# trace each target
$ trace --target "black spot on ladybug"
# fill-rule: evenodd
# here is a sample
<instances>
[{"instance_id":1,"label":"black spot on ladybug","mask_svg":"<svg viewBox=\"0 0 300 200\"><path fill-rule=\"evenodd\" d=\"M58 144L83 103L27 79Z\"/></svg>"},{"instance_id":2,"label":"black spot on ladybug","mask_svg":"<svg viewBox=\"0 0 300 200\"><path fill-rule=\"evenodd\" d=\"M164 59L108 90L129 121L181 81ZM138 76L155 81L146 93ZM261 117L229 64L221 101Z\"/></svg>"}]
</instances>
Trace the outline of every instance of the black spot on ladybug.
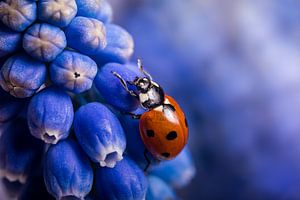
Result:
<instances>
[{"instance_id":1,"label":"black spot on ladybug","mask_svg":"<svg viewBox=\"0 0 300 200\"><path fill-rule=\"evenodd\" d=\"M185 119L185 124L188 129L188 123L186 117Z\"/></svg>"},{"instance_id":2,"label":"black spot on ladybug","mask_svg":"<svg viewBox=\"0 0 300 200\"><path fill-rule=\"evenodd\" d=\"M176 131L172 131L170 132L166 135L166 139L169 140L173 140L177 138L177 132Z\"/></svg>"},{"instance_id":3,"label":"black spot on ladybug","mask_svg":"<svg viewBox=\"0 0 300 200\"><path fill-rule=\"evenodd\" d=\"M168 158L170 155L170 153L166 152L165 152L161 154L162 156Z\"/></svg>"},{"instance_id":4,"label":"black spot on ladybug","mask_svg":"<svg viewBox=\"0 0 300 200\"><path fill-rule=\"evenodd\" d=\"M153 130L147 130L146 133L148 137L154 137L155 134Z\"/></svg>"}]
</instances>

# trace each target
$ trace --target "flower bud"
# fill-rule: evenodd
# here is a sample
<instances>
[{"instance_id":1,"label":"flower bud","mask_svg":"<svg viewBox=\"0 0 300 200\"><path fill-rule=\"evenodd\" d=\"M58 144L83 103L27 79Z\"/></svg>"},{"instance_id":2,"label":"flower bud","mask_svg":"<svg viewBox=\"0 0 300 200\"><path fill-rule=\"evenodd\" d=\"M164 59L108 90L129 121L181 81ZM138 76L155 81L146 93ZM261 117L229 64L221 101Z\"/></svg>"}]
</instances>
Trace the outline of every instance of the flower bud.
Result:
<instances>
[{"instance_id":1,"label":"flower bud","mask_svg":"<svg viewBox=\"0 0 300 200\"><path fill-rule=\"evenodd\" d=\"M3 89L8 92L13 96L19 98L24 98L32 96L44 83L46 78L46 68L45 64L34 59L24 54L18 54L20 55L15 55L11 57L5 62L3 66L0 70L0 84Z\"/></svg>"},{"instance_id":2,"label":"flower bud","mask_svg":"<svg viewBox=\"0 0 300 200\"><path fill-rule=\"evenodd\" d=\"M31 134L47 143L56 144L60 140L65 138L69 135L69 131L71 127L73 120L74 113L71 98L63 91L55 87L51 87L43 90L33 97L30 102L28 107L27 118Z\"/></svg>"},{"instance_id":3,"label":"flower bud","mask_svg":"<svg viewBox=\"0 0 300 200\"><path fill-rule=\"evenodd\" d=\"M93 181L93 171L89 161L85 154L82 151L79 145L74 141L69 139L62 141L57 144L50 147L47 153L45 158L44 169L44 179L48 192L56 198L60 200L65 199L74 199L82 200L90 191L92 187Z\"/></svg>"},{"instance_id":4,"label":"flower bud","mask_svg":"<svg viewBox=\"0 0 300 200\"><path fill-rule=\"evenodd\" d=\"M140 200L145 199L145 197L148 185L147 180L143 172L133 161L126 157L122 161L118 162L116 166L113 168L102 167L98 167L96 171L96 192L98 197L102 199L109 200Z\"/></svg>"},{"instance_id":5,"label":"flower bud","mask_svg":"<svg viewBox=\"0 0 300 200\"><path fill-rule=\"evenodd\" d=\"M0 19L5 25L13 30L21 32L22 31L23 31L33 23L36 19L36 13L37 7L36 3L28 0L2 0L4 1L0 1Z\"/></svg>"},{"instance_id":6,"label":"flower bud","mask_svg":"<svg viewBox=\"0 0 300 200\"><path fill-rule=\"evenodd\" d=\"M126 146L126 138L124 132L120 123L117 117L105 106L99 103L90 103L83 106L76 112L74 120L74 128L77 139L79 143L92 160L100 164L100 166L114 167L117 161L122 160L123 156L122 156Z\"/></svg>"},{"instance_id":7,"label":"flower bud","mask_svg":"<svg viewBox=\"0 0 300 200\"><path fill-rule=\"evenodd\" d=\"M79 53L71 51L65 50L51 63L50 70L51 78L54 83L62 88L75 93L80 93L90 89L92 87L93 81L97 73L97 64L89 57Z\"/></svg>"},{"instance_id":8,"label":"flower bud","mask_svg":"<svg viewBox=\"0 0 300 200\"><path fill-rule=\"evenodd\" d=\"M106 45L106 31L104 26L102 22L92 18L81 17L79 15L77 18L76 16L65 30L66 35L68 43L68 46L81 52L88 55L92 55L104 48Z\"/></svg>"}]
</instances>

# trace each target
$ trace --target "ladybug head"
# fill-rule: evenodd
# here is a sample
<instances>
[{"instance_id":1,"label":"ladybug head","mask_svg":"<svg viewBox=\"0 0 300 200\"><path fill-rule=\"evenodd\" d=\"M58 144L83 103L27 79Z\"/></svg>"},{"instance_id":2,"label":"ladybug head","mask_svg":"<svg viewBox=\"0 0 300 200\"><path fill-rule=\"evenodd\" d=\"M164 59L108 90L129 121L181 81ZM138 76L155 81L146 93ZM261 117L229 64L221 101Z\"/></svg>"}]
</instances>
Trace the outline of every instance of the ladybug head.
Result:
<instances>
[{"instance_id":1,"label":"ladybug head","mask_svg":"<svg viewBox=\"0 0 300 200\"><path fill-rule=\"evenodd\" d=\"M140 77L142 78L137 77L134 81L133 84L134 82L134 84L140 92L145 93L149 91L151 87L152 83L150 79L147 77Z\"/></svg>"},{"instance_id":2,"label":"ladybug head","mask_svg":"<svg viewBox=\"0 0 300 200\"><path fill-rule=\"evenodd\" d=\"M152 109L158 106L163 105L164 99L164 92L162 88L155 82L153 81L148 77L136 77L136 79L132 82L130 84L135 86L137 89L141 94L139 97L140 102L143 108L150 109Z\"/></svg>"}]
</instances>

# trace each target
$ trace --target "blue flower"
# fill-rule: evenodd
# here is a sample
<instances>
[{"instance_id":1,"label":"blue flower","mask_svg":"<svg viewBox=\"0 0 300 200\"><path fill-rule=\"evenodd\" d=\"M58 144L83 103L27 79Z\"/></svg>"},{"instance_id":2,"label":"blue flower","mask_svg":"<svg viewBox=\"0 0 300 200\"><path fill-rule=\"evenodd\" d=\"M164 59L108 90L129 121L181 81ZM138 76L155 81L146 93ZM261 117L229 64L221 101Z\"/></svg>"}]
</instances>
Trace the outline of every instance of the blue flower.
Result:
<instances>
[{"instance_id":1,"label":"blue flower","mask_svg":"<svg viewBox=\"0 0 300 200\"><path fill-rule=\"evenodd\" d=\"M107 23L111 21L112 17L112 9L109 3L105 0L76 0L76 2L78 6L78 11L77 15L80 16L92 18L94 18L98 20L104 22L102 23Z\"/></svg>"},{"instance_id":2,"label":"blue flower","mask_svg":"<svg viewBox=\"0 0 300 200\"><path fill-rule=\"evenodd\" d=\"M99 66L101 66L109 62L125 63L129 60L133 53L134 49L134 42L132 37L126 30L119 26L114 24L107 24L106 27L107 46L102 50L98 52L93 57Z\"/></svg>"},{"instance_id":3,"label":"blue flower","mask_svg":"<svg viewBox=\"0 0 300 200\"><path fill-rule=\"evenodd\" d=\"M38 60L48 62L54 60L58 54L60 54L66 46L66 38L64 32L59 28L49 24L43 23L41 24L35 24L28 29L25 33L23 40L23 47L27 53Z\"/></svg>"},{"instance_id":4,"label":"blue flower","mask_svg":"<svg viewBox=\"0 0 300 200\"><path fill-rule=\"evenodd\" d=\"M74 120L74 128L77 139L79 143L92 160L100 164L100 166L114 167L117 161L122 160L124 151L126 147L126 140L124 132L120 123L117 117L105 106L99 103L90 103L83 106L76 112Z\"/></svg>"},{"instance_id":5,"label":"blue flower","mask_svg":"<svg viewBox=\"0 0 300 200\"><path fill-rule=\"evenodd\" d=\"M8 121L12 119L20 113L20 112L23 108L26 102L25 100L15 98L4 91L0 88L0 123L3 123Z\"/></svg>"},{"instance_id":6,"label":"blue flower","mask_svg":"<svg viewBox=\"0 0 300 200\"><path fill-rule=\"evenodd\" d=\"M195 175L196 171L196 168L191 156L191 155L187 147L186 146L183 150L177 157L170 161L165 161L160 164L160 165L153 167L153 168L150 172L150 174L157 176L164 180L166 183L171 185L176 188L181 188L187 185Z\"/></svg>"},{"instance_id":7,"label":"blue flower","mask_svg":"<svg viewBox=\"0 0 300 200\"><path fill-rule=\"evenodd\" d=\"M8 92L12 95L19 98L23 98L32 96L41 86L45 82L46 76L46 68L45 64L34 59L24 54L18 54L20 55L15 55L8 59L0 70L0 84L3 89Z\"/></svg>"},{"instance_id":8,"label":"blue flower","mask_svg":"<svg viewBox=\"0 0 300 200\"><path fill-rule=\"evenodd\" d=\"M93 81L97 73L97 64L89 57L79 53L65 50L51 63L50 70L51 78L54 83L59 86L65 89L75 93L80 93L90 89L92 87Z\"/></svg>"},{"instance_id":9,"label":"blue flower","mask_svg":"<svg viewBox=\"0 0 300 200\"><path fill-rule=\"evenodd\" d=\"M112 74L112 72L116 72L122 76L124 80L129 81L133 81L137 77L141 77L143 76L141 72L139 72L137 65L126 64L128 65L123 65L116 63L109 63L99 69L97 75L95 79L95 84L97 89L103 98L110 104L116 108L121 111L130 112L136 110L139 105L139 100L128 93L121 84L119 79ZM133 90L136 88L129 85L129 89Z\"/></svg>"},{"instance_id":10,"label":"blue flower","mask_svg":"<svg viewBox=\"0 0 300 200\"><path fill-rule=\"evenodd\" d=\"M66 35L68 43L68 47L69 46L85 54L90 55L95 54L106 46L106 33L105 28L102 22L92 18L80 17L75 17L69 25L65 30Z\"/></svg>"},{"instance_id":11,"label":"blue flower","mask_svg":"<svg viewBox=\"0 0 300 200\"><path fill-rule=\"evenodd\" d=\"M146 177L148 178L149 186L146 197L147 200L173 200L177 199L175 193L171 187L161 179L158 177L150 175L150 176Z\"/></svg>"},{"instance_id":12,"label":"blue flower","mask_svg":"<svg viewBox=\"0 0 300 200\"><path fill-rule=\"evenodd\" d=\"M109 200L140 200L145 199L146 193L148 186L147 180L143 172L133 161L126 157L122 161L118 162L114 168L100 167L96 168L96 192L98 197L102 199Z\"/></svg>"},{"instance_id":13,"label":"blue flower","mask_svg":"<svg viewBox=\"0 0 300 200\"><path fill-rule=\"evenodd\" d=\"M21 47L21 43L22 37L21 33L13 31L4 26L5 25L0 24L0 57L6 56L7 55L17 50Z\"/></svg>"},{"instance_id":14,"label":"blue flower","mask_svg":"<svg viewBox=\"0 0 300 200\"><path fill-rule=\"evenodd\" d=\"M42 140L47 143L56 144L58 141L67 137L72 124L74 115L72 102L70 97L63 91L54 87L50 87L52 88L47 88L40 92L32 98L30 102L28 107L28 111L27 115L29 128L32 135Z\"/></svg>"},{"instance_id":15,"label":"blue flower","mask_svg":"<svg viewBox=\"0 0 300 200\"><path fill-rule=\"evenodd\" d=\"M43 151L43 143L36 139L31 136L25 119L20 118L15 120L8 125L0 138L0 155L1 159L0 166L0 177L6 179L11 182L18 182L22 184L25 184L29 175L34 171L39 164Z\"/></svg>"},{"instance_id":16,"label":"blue flower","mask_svg":"<svg viewBox=\"0 0 300 200\"><path fill-rule=\"evenodd\" d=\"M54 25L56 26L63 27L68 25L75 16L77 12L77 6L75 0L41 0L39 1L38 12L38 17L39 19Z\"/></svg>"},{"instance_id":17,"label":"blue flower","mask_svg":"<svg viewBox=\"0 0 300 200\"><path fill-rule=\"evenodd\" d=\"M0 20L7 26L13 30L18 31L23 31L33 23L36 19L36 11L37 7L36 3L31 1L25 0L2 0L4 1L0 1Z\"/></svg>"},{"instance_id":18,"label":"blue flower","mask_svg":"<svg viewBox=\"0 0 300 200\"><path fill-rule=\"evenodd\" d=\"M83 199L90 191L92 187L93 181L93 171L90 162L79 146L75 141L69 139L62 141L57 144L50 147L46 155L45 160L44 167L44 179L48 192L52 195L57 199Z\"/></svg>"}]
</instances>

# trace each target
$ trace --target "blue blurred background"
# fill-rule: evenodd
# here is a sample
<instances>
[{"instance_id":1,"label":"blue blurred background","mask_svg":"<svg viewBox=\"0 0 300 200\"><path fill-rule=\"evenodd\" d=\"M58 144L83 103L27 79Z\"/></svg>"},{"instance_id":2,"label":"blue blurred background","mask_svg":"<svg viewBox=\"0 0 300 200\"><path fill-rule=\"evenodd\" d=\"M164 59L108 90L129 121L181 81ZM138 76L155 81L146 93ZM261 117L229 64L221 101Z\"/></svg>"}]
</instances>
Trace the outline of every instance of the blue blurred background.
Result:
<instances>
[{"instance_id":1,"label":"blue blurred background","mask_svg":"<svg viewBox=\"0 0 300 200\"><path fill-rule=\"evenodd\" d=\"M133 59L141 58L146 68L168 93L176 98L187 114L190 126L189 144L197 166L197 174L189 186L178 192L182 199L238 199L245 200L260 199L265 200L300 199L300 34L300 1L293 0L137 0L112 0L114 12L114 22L126 28L135 38L135 54Z\"/></svg>"}]
</instances>

